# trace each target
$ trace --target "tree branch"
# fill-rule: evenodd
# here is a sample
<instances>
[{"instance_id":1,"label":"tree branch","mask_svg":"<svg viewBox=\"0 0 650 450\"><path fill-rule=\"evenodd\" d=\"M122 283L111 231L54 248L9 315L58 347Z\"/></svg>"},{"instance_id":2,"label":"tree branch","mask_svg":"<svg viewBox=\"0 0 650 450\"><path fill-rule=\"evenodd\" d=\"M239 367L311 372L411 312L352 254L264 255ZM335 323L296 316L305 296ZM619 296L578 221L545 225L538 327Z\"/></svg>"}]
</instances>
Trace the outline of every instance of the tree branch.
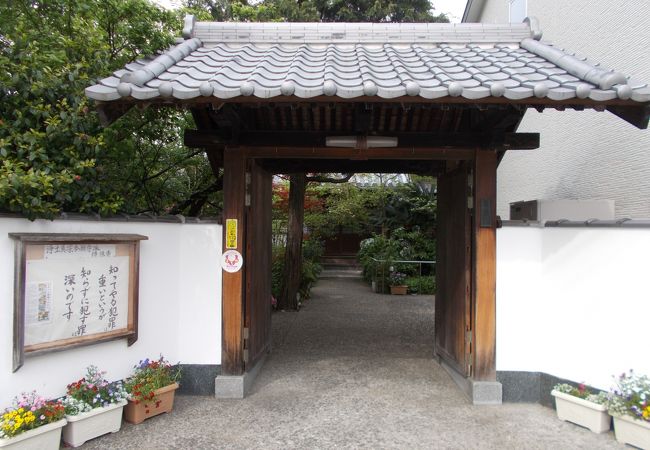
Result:
<instances>
[{"instance_id":1,"label":"tree branch","mask_svg":"<svg viewBox=\"0 0 650 450\"><path fill-rule=\"evenodd\" d=\"M322 175L310 176L306 177L307 182L333 183L346 183L356 174L352 173L348 173L346 174L342 174L342 177L340 178L327 177Z\"/></svg>"},{"instance_id":2,"label":"tree branch","mask_svg":"<svg viewBox=\"0 0 650 450\"><path fill-rule=\"evenodd\" d=\"M146 177L141 181L145 182L158 177L175 168L181 163L186 160L203 153L203 149L192 153L186 156L167 167L152 175Z\"/></svg>"},{"instance_id":3,"label":"tree branch","mask_svg":"<svg viewBox=\"0 0 650 450\"><path fill-rule=\"evenodd\" d=\"M170 210L169 214L174 215L180 214L187 209L190 208L190 216L198 214L205 203L207 202L209 194L223 189L223 177L219 177L216 181L204 189L191 194L189 198L177 204Z\"/></svg>"}]
</instances>

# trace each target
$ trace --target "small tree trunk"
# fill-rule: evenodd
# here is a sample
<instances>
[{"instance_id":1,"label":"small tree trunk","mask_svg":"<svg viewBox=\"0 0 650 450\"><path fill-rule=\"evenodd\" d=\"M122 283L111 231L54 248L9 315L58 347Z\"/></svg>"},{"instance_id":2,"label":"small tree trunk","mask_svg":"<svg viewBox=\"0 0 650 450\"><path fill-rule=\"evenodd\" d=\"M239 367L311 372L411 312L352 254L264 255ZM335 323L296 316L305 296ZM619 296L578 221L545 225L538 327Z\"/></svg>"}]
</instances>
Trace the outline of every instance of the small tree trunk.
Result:
<instances>
[{"instance_id":1,"label":"small tree trunk","mask_svg":"<svg viewBox=\"0 0 650 450\"><path fill-rule=\"evenodd\" d=\"M302 244L304 217L304 202L306 190L306 175L302 173L298 173L289 175L290 184L288 212L288 223L286 245L283 273L283 282L280 297L278 300L278 308L286 310L298 310L298 300L297 295L299 290L302 270Z\"/></svg>"}]
</instances>

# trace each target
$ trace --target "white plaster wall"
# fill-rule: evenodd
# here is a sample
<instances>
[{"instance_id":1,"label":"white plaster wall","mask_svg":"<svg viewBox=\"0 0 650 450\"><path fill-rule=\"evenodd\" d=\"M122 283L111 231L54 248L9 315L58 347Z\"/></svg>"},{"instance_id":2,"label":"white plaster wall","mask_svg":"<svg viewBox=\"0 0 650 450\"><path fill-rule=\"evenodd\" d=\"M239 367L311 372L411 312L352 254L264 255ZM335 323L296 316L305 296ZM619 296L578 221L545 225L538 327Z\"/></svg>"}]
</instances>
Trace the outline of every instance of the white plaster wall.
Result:
<instances>
[{"instance_id":1,"label":"white plaster wall","mask_svg":"<svg viewBox=\"0 0 650 450\"><path fill-rule=\"evenodd\" d=\"M605 389L610 387L613 376L630 369L650 375L650 359L648 355L646 318L650 315L650 296L647 289L647 256L650 252L650 229L504 227L497 232L497 370L512 371L538 371Z\"/></svg>"},{"instance_id":2,"label":"white plaster wall","mask_svg":"<svg viewBox=\"0 0 650 450\"><path fill-rule=\"evenodd\" d=\"M498 214L507 219L510 202L537 199L610 199L616 202L616 217L650 218L650 136L649 130L640 130L607 112L546 110L542 114L529 109L518 131L541 133L541 148L533 151L508 152L500 165L498 173ZM646 0L620 0L596 2L592 0L528 0L528 14L538 18L546 40L650 84L650 61L648 47L650 40L650 2ZM487 0L481 20L489 23L508 21L508 0Z\"/></svg>"},{"instance_id":3,"label":"white plaster wall","mask_svg":"<svg viewBox=\"0 0 650 450\"><path fill-rule=\"evenodd\" d=\"M42 396L57 397L64 394L66 385L82 376L90 363L108 371L107 377L111 380L126 378L139 360L163 355L171 361L186 364L221 364L221 272L220 263L222 228L216 224L187 224L45 220L30 221L3 217L0 221L0 339L0 408L9 404L12 398L19 392L36 389ZM139 338L133 346L127 347L126 340L113 341L44 355L26 358L24 366L17 373L12 373L14 243L8 236L9 232L104 233L133 233L148 236L149 240L141 241L139 309Z\"/></svg>"},{"instance_id":4,"label":"white plaster wall","mask_svg":"<svg viewBox=\"0 0 650 450\"><path fill-rule=\"evenodd\" d=\"M486 0L480 17L479 22L486 23L509 23L509 0Z\"/></svg>"}]
</instances>

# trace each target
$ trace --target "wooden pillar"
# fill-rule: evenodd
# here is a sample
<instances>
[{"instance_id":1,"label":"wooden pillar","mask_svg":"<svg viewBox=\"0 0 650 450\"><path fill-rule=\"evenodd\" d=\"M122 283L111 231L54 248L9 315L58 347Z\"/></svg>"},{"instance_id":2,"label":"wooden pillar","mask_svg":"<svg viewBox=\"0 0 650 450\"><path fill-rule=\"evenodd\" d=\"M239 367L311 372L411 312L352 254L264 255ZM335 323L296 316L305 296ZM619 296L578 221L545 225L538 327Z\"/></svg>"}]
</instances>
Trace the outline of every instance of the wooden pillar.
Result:
<instances>
[{"instance_id":1,"label":"wooden pillar","mask_svg":"<svg viewBox=\"0 0 650 450\"><path fill-rule=\"evenodd\" d=\"M254 162L250 167L250 203L247 214L247 240L246 260L247 258L245 309L245 325L248 330L245 351L245 370L249 371L270 351L271 341L271 310L272 282L272 175Z\"/></svg>"},{"instance_id":2,"label":"wooden pillar","mask_svg":"<svg viewBox=\"0 0 650 450\"><path fill-rule=\"evenodd\" d=\"M221 367L222 375L242 375L244 370L243 347L244 281L244 273L246 266L246 260L244 260L244 268L232 274L222 270L222 358ZM228 147L224 151L224 176L223 191L224 199L223 220L224 228L222 244L224 252L226 249L227 221L234 218L237 222L237 245L235 249L244 256L245 222L246 168L246 159L241 148Z\"/></svg>"},{"instance_id":3,"label":"wooden pillar","mask_svg":"<svg viewBox=\"0 0 650 450\"><path fill-rule=\"evenodd\" d=\"M475 159L474 182L474 209L475 213L474 228L474 321L473 346L474 362L473 379L477 381L496 381L496 178L497 160L495 151L487 150L477 150Z\"/></svg>"}]
</instances>

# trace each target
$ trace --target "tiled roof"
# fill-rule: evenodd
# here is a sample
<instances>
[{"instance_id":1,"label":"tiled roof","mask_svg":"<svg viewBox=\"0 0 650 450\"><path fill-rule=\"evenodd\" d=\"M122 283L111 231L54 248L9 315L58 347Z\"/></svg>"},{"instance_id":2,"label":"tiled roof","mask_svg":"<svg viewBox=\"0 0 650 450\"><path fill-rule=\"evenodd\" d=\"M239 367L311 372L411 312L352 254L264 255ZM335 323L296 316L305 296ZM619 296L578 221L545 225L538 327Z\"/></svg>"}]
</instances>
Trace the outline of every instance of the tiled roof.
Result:
<instances>
[{"instance_id":1,"label":"tiled roof","mask_svg":"<svg viewBox=\"0 0 650 450\"><path fill-rule=\"evenodd\" d=\"M265 99L281 96L293 96L305 99L324 95L346 99L365 96L387 99L406 96L433 99L449 96L476 99L499 97L515 100L530 98L547 98L552 100L589 99L597 102L618 99L650 103L650 85L630 79L621 73L609 70L540 40L541 35L533 18L521 24L496 25L482 24L456 24L234 23L195 22L191 17L185 20L184 41L156 57L136 61L85 90L88 96L99 101L110 101L131 97L138 100L207 97L226 99L242 96L253 96Z\"/></svg>"}]
</instances>

